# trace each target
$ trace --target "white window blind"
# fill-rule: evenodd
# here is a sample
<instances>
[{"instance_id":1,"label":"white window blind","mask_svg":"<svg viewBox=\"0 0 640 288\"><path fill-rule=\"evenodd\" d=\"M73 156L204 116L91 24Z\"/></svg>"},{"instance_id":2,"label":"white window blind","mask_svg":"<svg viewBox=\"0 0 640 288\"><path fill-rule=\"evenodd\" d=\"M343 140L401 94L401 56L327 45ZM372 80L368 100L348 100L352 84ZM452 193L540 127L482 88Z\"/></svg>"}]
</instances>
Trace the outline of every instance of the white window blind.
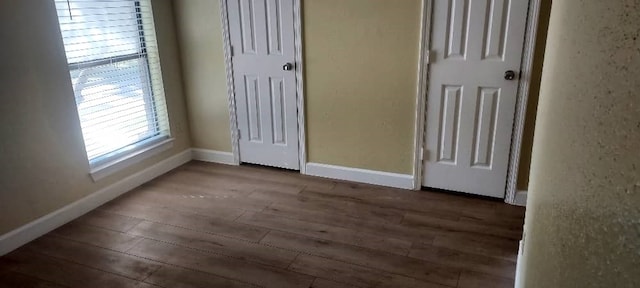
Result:
<instances>
[{"instance_id":1,"label":"white window blind","mask_svg":"<svg viewBox=\"0 0 640 288\"><path fill-rule=\"evenodd\" d=\"M58 17L71 76L74 93L83 133L87 155L92 166L101 165L114 159L168 138L170 133L151 7L150 0L135 1L131 0L55 0Z\"/></svg>"}]
</instances>

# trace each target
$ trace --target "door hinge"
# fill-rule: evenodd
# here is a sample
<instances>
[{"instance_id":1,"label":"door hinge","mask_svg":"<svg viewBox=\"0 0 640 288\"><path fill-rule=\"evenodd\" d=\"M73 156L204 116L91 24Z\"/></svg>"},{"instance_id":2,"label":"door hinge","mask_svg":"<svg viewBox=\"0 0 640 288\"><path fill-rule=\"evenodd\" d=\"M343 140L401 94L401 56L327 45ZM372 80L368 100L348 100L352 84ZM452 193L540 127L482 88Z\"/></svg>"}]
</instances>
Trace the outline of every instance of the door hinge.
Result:
<instances>
[{"instance_id":1,"label":"door hinge","mask_svg":"<svg viewBox=\"0 0 640 288\"><path fill-rule=\"evenodd\" d=\"M233 45L230 45L230 56L233 57L234 55L234 49Z\"/></svg>"},{"instance_id":2,"label":"door hinge","mask_svg":"<svg viewBox=\"0 0 640 288\"><path fill-rule=\"evenodd\" d=\"M427 161L428 161L429 155L429 150L422 148L421 147L421 151L420 158L422 162Z\"/></svg>"},{"instance_id":3,"label":"door hinge","mask_svg":"<svg viewBox=\"0 0 640 288\"><path fill-rule=\"evenodd\" d=\"M435 53L437 53L433 50L427 50L426 52L425 59L425 63L427 64L431 64L431 60L435 57Z\"/></svg>"},{"instance_id":4,"label":"door hinge","mask_svg":"<svg viewBox=\"0 0 640 288\"><path fill-rule=\"evenodd\" d=\"M237 130L238 136L238 140L242 139L241 138L241 130L239 129Z\"/></svg>"}]
</instances>

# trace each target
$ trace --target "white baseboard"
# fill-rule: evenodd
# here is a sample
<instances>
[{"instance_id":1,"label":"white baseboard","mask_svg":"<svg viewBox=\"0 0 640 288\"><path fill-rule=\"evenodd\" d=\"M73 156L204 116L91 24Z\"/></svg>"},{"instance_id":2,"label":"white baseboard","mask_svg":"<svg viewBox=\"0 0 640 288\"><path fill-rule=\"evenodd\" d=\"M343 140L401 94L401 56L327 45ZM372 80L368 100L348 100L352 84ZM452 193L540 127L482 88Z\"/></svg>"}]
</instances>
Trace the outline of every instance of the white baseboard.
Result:
<instances>
[{"instance_id":1,"label":"white baseboard","mask_svg":"<svg viewBox=\"0 0 640 288\"><path fill-rule=\"evenodd\" d=\"M515 195L513 205L522 206L526 206L527 198L527 190L518 190Z\"/></svg>"},{"instance_id":2,"label":"white baseboard","mask_svg":"<svg viewBox=\"0 0 640 288\"><path fill-rule=\"evenodd\" d=\"M232 165L237 165L234 160L233 153L229 152L225 152L205 149L193 148L191 150L193 160L197 160L202 161L216 163Z\"/></svg>"},{"instance_id":3,"label":"white baseboard","mask_svg":"<svg viewBox=\"0 0 640 288\"><path fill-rule=\"evenodd\" d=\"M354 168L315 163L306 163L306 175L316 176L335 179L351 181L371 184L398 188L407 189L413 189L413 175L401 174Z\"/></svg>"},{"instance_id":4,"label":"white baseboard","mask_svg":"<svg viewBox=\"0 0 640 288\"><path fill-rule=\"evenodd\" d=\"M524 277L522 273L524 258L524 249L525 241L524 239L525 237L523 233L523 238L519 243L519 247L518 251L516 267L515 280L514 287L517 288L523 288L524 286Z\"/></svg>"},{"instance_id":5,"label":"white baseboard","mask_svg":"<svg viewBox=\"0 0 640 288\"><path fill-rule=\"evenodd\" d=\"M85 197L67 205L60 209L39 218L27 224L0 236L0 256L8 253L33 240L75 219L109 201L185 163L189 162L192 158L190 148L155 164L123 179L115 183L97 191Z\"/></svg>"}]
</instances>

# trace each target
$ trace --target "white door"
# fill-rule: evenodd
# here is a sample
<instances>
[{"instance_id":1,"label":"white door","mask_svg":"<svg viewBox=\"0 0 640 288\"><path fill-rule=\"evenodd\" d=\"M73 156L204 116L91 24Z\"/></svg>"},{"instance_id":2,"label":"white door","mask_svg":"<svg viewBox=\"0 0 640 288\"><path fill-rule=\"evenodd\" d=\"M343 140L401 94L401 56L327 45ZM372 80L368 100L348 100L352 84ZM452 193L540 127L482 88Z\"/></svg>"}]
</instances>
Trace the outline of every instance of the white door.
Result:
<instances>
[{"instance_id":1,"label":"white door","mask_svg":"<svg viewBox=\"0 0 640 288\"><path fill-rule=\"evenodd\" d=\"M228 0L228 9L234 83L237 121L239 130L240 161L244 162L299 170L297 113L295 84L293 0Z\"/></svg>"},{"instance_id":2,"label":"white door","mask_svg":"<svg viewBox=\"0 0 640 288\"><path fill-rule=\"evenodd\" d=\"M517 90L528 5L528 0L434 0L433 5L432 42L430 47L429 90L427 99L426 138L423 186L495 197L504 198Z\"/></svg>"}]
</instances>

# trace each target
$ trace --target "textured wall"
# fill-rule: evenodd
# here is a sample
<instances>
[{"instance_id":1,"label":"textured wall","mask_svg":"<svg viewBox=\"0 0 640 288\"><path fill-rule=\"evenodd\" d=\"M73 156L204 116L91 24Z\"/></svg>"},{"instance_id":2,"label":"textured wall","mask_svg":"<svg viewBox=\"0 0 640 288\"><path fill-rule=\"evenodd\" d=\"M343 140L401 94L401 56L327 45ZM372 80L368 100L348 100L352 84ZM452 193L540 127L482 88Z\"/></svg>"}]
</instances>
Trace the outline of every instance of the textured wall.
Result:
<instances>
[{"instance_id":1,"label":"textured wall","mask_svg":"<svg viewBox=\"0 0 640 288\"><path fill-rule=\"evenodd\" d=\"M552 8L536 128L526 221L523 276L527 287L640 287L640 84L637 73L640 69L640 0L601 1L597 0L564 0L554 2Z\"/></svg>"},{"instance_id":2,"label":"textured wall","mask_svg":"<svg viewBox=\"0 0 640 288\"><path fill-rule=\"evenodd\" d=\"M176 20L183 72L183 78L187 100L188 114L191 139L194 147L228 152L232 152L226 80L219 2L210 0L189 0L185 1L174 1Z\"/></svg>"},{"instance_id":3,"label":"textured wall","mask_svg":"<svg viewBox=\"0 0 640 288\"><path fill-rule=\"evenodd\" d=\"M189 143L184 103L171 5L170 1L153 1L154 15L168 109L173 136L176 140L173 148L102 180L94 183L88 175L89 167L82 136L65 54L53 1L33 1L11 0L0 2L0 37L2 44L0 51L0 214L0 235L56 210L102 188L189 147Z\"/></svg>"}]
</instances>

